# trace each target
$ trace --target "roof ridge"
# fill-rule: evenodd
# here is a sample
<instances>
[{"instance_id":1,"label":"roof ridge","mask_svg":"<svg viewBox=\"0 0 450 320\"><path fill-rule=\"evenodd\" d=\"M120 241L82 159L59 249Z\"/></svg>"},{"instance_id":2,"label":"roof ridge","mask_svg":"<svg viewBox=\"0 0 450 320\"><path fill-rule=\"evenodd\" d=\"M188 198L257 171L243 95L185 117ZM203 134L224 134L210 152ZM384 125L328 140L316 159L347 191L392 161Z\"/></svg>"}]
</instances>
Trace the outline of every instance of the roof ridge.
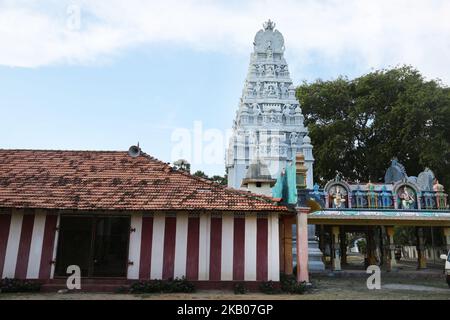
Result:
<instances>
[{"instance_id":1,"label":"roof ridge","mask_svg":"<svg viewBox=\"0 0 450 320\"><path fill-rule=\"evenodd\" d=\"M69 152L98 153L127 153L127 151L113 150L90 150L84 149L86 150L68 149L18 149L10 149L0 148L0 151L12 151L16 152L19 151L42 152Z\"/></svg>"},{"instance_id":2,"label":"roof ridge","mask_svg":"<svg viewBox=\"0 0 450 320\"><path fill-rule=\"evenodd\" d=\"M248 191L240 190L232 188L222 185L218 183L202 177L196 176L186 171L182 170L174 170L171 172L183 174L189 177L197 180L201 182L206 183L215 187L223 190L226 192L228 192L242 196L244 196L250 199L257 200L261 200L272 203L278 203L275 199L275 198L269 196L258 194Z\"/></svg>"}]
</instances>

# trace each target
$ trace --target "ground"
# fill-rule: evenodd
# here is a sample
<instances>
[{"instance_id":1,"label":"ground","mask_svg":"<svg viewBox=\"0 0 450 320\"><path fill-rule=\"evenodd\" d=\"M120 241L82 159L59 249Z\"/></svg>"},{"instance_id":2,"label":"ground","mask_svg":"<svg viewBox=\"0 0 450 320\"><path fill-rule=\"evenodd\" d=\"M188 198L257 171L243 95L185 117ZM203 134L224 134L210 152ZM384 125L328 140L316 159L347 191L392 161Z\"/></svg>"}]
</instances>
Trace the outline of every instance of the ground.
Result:
<instances>
[{"instance_id":1,"label":"ground","mask_svg":"<svg viewBox=\"0 0 450 320\"><path fill-rule=\"evenodd\" d=\"M309 293L302 295L292 295L288 294L272 295L268 295L260 293L250 293L243 295L236 295L232 292L220 291L202 291L191 294L147 294L135 295L131 294L77 293L60 294L54 293L24 294L0 294L0 299L54 300L166 300L178 299L185 300L206 300L210 299L219 300L232 300L236 299L249 300L259 299L278 300L396 300L400 299L407 300L435 300L439 299L450 300L450 290L443 277L429 278L412 278L398 277L391 275L385 280L382 279L382 285L381 290L371 290L367 289L366 282L367 277L344 277L344 278L327 275L322 275L312 278L313 288Z\"/></svg>"}]
</instances>

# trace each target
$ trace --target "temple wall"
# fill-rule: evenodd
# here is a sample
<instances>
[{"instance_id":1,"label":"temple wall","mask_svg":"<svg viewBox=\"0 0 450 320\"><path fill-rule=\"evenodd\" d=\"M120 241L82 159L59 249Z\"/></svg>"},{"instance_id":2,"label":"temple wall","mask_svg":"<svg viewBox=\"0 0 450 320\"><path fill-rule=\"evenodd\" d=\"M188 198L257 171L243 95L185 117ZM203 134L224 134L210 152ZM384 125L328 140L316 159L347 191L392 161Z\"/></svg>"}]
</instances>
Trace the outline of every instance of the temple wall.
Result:
<instances>
[{"instance_id":1,"label":"temple wall","mask_svg":"<svg viewBox=\"0 0 450 320\"><path fill-rule=\"evenodd\" d=\"M49 279L53 277L54 268L52 262L55 258L55 241L57 237L57 215L48 214L44 211L38 210L14 210L7 213L0 214L0 272L1 278L42 279Z\"/></svg>"},{"instance_id":2,"label":"temple wall","mask_svg":"<svg viewBox=\"0 0 450 320\"><path fill-rule=\"evenodd\" d=\"M218 215L205 213L200 215L195 214L170 216L163 214L157 214L153 216L134 215L132 219L132 228L136 228L136 235L131 238L130 245L130 260L134 263L128 270L128 279L165 279L184 276L189 280L218 281L279 281L279 257L278 214L258 215L254 214L238 215L228 214ZM140 247L140 253L135 249Z\"/></svg>"},{"instance_id":3,"label":"temple wall","mask_svg":"<svg viewBox=\"0 0 450 320\"><path fill-rule=\"evenodd\" d=\"M157 213L153 215L145 215L137 213L131 215L131 229L129 242L127 279L166 279L185 276L190 281L279 281L279 252L278 213L258 214L254 213L238 214L227 213L221 214L179 212L181 213ZM54 274L58 237L58 215L39 210L13 210L7 213L0 213L0 278L36 279L45 280L53 279Z\"/></svg>"}]
</instances>

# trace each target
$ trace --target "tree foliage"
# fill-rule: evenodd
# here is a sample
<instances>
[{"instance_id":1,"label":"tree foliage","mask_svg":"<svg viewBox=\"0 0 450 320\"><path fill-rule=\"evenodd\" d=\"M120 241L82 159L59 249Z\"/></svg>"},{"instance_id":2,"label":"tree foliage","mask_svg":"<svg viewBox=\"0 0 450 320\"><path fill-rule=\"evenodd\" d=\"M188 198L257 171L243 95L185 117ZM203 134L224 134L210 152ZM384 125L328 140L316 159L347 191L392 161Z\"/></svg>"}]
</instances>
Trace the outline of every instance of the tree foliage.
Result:
<instances>
[{"instance_id":1,"label":"tree foliage","mask_svg":"<svg viewBox=\"0 0 450 320\"><path fill-rule=\"evenodd\" d=\"M333 178L338 171L344 179L366 181L383 181L385 172L393 157L397 157L401 163L405 165L407 173L412 176L419 174L426 167L431 168L442 184L449 190L450 184L450 89L437 80L428 81L415 69L409 66L376 71L352 80L342 77L332 81L318 80L312 83L304 83L297 88L296 95L301 104L307 126L314 145L315 165L314 180L323 182Z\"/></svg>"},{"instance_id":2,"label":"tree foliage","mask_svg":"<svg viewBox=\"0 0 450 320\"><path fill-rule=\"evenodd\" d=\"M223 176L215 175L211 177L210 177L202 171L201 170L197 170L193 175L199 177L210 180L216 183L223 185L227 185L227 175Z\"/></svg>"}]
</instances>

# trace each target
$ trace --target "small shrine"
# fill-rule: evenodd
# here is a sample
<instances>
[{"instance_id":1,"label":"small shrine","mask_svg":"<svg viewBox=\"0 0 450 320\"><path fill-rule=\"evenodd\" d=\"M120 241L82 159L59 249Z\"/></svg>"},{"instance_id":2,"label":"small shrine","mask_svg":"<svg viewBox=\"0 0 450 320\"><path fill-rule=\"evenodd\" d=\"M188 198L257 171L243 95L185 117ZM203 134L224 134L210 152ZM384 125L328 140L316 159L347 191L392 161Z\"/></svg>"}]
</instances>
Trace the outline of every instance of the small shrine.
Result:
<instances>
[{"instance_id":1,"label":"small shrine","mask_svg":"<svg viewBox=\"0 0 450 320\"><path fill-rule=\"evenodd\" d=\"M338 174L335 178L327 182L322 188L316 183L312 189L298 189L298 207L311 207L310 202L315 203L318 208L308 216L308 223L316 225L321 250L330 260L332 270L338 271L347 263L348 245L348 237L355 233L364 238L365 264L369 265L376 264L385 266L389 270L396 269L396 258L405 255L418 261L418 269L424 269L427 265L427 258L431 259L450 248L450 211L447 193L431 169L427 168L416 176L408 176L404 167L397 159L393 159L385 174L383 182L373 182L369 180L365 182L346 180ZM416 237L415 244L407 249L411 252L407 254L394 241L395 227L403 227L414 228ZM430 242L429 237L434 241L443 239L444 243L437 246Z\"/></svg>"}]
</instances>

